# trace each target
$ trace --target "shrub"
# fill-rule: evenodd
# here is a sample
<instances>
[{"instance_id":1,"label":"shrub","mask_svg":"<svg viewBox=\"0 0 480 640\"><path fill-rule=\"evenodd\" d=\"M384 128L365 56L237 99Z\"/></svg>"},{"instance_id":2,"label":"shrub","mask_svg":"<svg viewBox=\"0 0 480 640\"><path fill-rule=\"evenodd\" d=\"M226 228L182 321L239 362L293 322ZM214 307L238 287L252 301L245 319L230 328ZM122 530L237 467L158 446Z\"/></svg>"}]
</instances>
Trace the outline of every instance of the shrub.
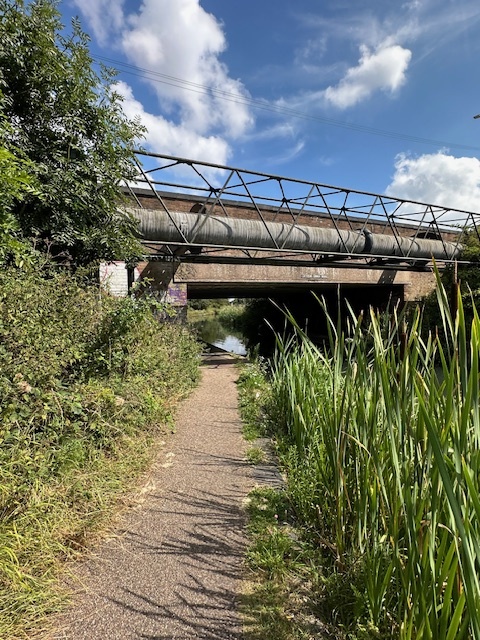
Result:
<instances>
[{"instance_id":1,"label":"shrub","mask_svg":"<svg viewBox=\"0 0 480 640\"><path fill-rule=\"evenodd\" d=\"M85 545L94 530L106 522L116 497L151 457L153 438L160 428L171 427L174 405L196 381L198 374L198 345L186 329L169 323L159 324L146 300L111 299L92 286L83 286L72 275L47 268L21 272L12 268L0 273L0 600L0 637L13 637L59 603L53 580L60 561Z\"/></svg>"}]
</instances>

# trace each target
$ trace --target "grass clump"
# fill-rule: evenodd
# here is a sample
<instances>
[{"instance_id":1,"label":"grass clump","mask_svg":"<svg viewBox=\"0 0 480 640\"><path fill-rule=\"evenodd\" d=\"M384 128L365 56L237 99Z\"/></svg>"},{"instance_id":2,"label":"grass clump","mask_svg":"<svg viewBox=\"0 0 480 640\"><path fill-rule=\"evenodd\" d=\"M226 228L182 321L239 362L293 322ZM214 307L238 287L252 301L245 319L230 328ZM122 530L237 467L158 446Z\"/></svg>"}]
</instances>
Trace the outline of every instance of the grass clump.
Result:
<instances>
[{"instance_id":1,"label":"grass clump","mask_svg":"<svg viewBox=\"0 0 480 640\"><path fill-rule=\"evenodd\" d=\"M249 539L246 561L248 572L248 581L243 598L242 610L244 615L246 636L252 640L271 638L278 640L296 640L323 637L329 629L319 618L318 595L323 586L318 560L320 552L305 536L297 520L293 504L287 490L260 485L249 494L246 507L249 519L248 529ZM269 433L267 416L271 408L271 393L266 366L260 361L242 364L239 380L239 395L242 414L247 421L247 440L262 437ZM263 462L266 455L262 447L252 446L252 450L261 452Z\"/></svg>"},{"instance_id":2,"label":"grass clump","mask_svg":"<svg viewBox=\"0 0 480 640\"><path fill-rule=\"evenodd\" d=\"M292 522L293 516L287 496L284 491L267 487L258 487L249 494L247 509L249 520L249 532L250 542L246 558L247 566L250 572L250 581L247 586L243 598L242 610L244 615L246 636L252 640L262 640L266 638L274 638L278 640L307 640L314 637L322 637L327 628L318 618L312 594L319 589L319 575L314 560L317 556L315 549L302 540Z\"/></svg>"},{"instance_id":3,"label":"grass clump","mask_svg":"<svg viewBox=\"0 0 480 640\"><path fill-rule=\"evenodd\" d=\"M267 416L265 409L268 404L271 392L269 383L266 376L267 368L264 362L259 360L255 360L241 365L241 369L237 383L239 387L239 408L243 426L243 436L247 441L251 442L267 434Z\"/></svg>"},{"instance_id":4,"label":"grass clump","mask_svg":"<svg viewBox=\"0 0 480 640\"><path fill-rule=\"evenodd\" d=\"M129 299L118 300L102 295L97 288L84 285L68 274L46 269L35 271L4 270L0 277L0 638L26 637L28 629L37 628L43 616L60 605L62 598L55 584L61 562L87 546L95 532L105 525L119 496L151 459L153 443L160 430L171 427L174 405L196 381L198 373L198 345L183 328L166 323L160 325L146 301Z\"/></svg>"},{"instance_id":5,"label":"grass clump","mask_svg":"<svg viewBox=\"0 0 480 640\"><path fill-rule=\"evenodd\" d=\"M246 455L246 459L249 464L256 465L261 463L265 461L265 452L261 447L257 446L250 446L247 450Z\"/></svg>"}]
</instances>

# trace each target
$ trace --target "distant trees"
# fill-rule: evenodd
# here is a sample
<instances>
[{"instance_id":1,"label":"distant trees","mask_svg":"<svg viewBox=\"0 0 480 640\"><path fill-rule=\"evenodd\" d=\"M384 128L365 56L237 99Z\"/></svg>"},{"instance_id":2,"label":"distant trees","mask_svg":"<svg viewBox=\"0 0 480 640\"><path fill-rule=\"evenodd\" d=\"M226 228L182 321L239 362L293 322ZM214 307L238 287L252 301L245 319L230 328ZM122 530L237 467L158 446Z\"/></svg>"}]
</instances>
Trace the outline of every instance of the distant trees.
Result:
<instances>
[{"instance_id":1,"label":"distant trees","mask_svg":"<svg viewBox=\"0 0 480 640\"><path fill-rule=\"evenodd\" d=\"M122 110L122 97L115 91L114 72L104 69L97 73L93 68L86 35L77 21L73 22L70 35L65 35L55 0L0 0L0 172L0 259L15 251L15 242L34 237L44 241L52 253L73 264L84 264L96 259L133 259L141 249L134 235L134 221L119 211L119 183L132 176L134 144L144 131L139 122L128 120Z\"/></svg>"}]
</instances>

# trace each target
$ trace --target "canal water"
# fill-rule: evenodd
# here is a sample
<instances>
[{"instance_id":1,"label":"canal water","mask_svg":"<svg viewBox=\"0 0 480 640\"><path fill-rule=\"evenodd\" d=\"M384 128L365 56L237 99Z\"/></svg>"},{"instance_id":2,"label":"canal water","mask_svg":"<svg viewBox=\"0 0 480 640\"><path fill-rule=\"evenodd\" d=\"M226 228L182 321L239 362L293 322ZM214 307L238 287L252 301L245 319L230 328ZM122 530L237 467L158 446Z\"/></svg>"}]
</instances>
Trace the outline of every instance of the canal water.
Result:
<instances>
[{"instance_id":1,"label":"canal water","mask_svg":"<svg viewBox=\"0 0 480 640\"><path fill-rule=\"evenodd\" d=\"M200 338L209 344L234 354L243 356L247 353L243 337L241 333L226 327L216 318L192 322L192 327L196 330Z\"/></svg>"}]
</instances>

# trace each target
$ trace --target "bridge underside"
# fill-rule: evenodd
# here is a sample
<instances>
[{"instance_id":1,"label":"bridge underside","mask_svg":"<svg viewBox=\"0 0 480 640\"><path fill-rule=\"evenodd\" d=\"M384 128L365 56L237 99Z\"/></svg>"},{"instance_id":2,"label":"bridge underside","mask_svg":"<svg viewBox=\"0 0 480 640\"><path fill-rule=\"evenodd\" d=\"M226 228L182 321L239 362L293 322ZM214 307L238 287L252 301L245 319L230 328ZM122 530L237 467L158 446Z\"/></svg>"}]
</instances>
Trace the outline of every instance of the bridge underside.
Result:
<instances>
[{"instance_id":1,"label":"bridge underside","mask_svg":"<svg viewBox=\"0 0 480 640\"><path fill-rule=\"evenodd\" d=\"M403 285L365 285L361 287L346 284L342 285L338 284L302 286L285 284L268 285L264 283L249 285L242 283L231 283L228 287L224 285L217 286L192 284L187 286L187 296L188 300L211 298L265 298L273 300L278 304L284 304L290 308L304 307L314 296L335 305L338 301L347 302L357 311L365 310L369 306L384 309L387 305L405 301L405 291Z\"/></svg>"},{"instance_id":2,"label":"bridge underside","mask_svg":"<svg viewBox=\"0 0 480 640\"><path fill-rule=\"evenodd\" d=\"M167 298L175 304L185 304L189 298L223 298L230 297L253 298L280 298L298 293L302 295L311 291L321 295L333 293L347 299L362 298L369 304L380 304L391 297L403 301L410 301L418 299L429 293L434 285L434 275L429 271L421 272L369 269L353 269L328 266L301 268L289 265L285 266L229 264L210 264L154 262L144 262L139 265L137 278L153 283L159 292L167 294Z\"/></svg>"},{"instance_id":3,"label":"bridge underside","mask_svg":"<svg viewBox=\"0 0 480 640\"><path fill-rule=\"evenodd\" d=\"M302 284L298 285L282 283L277 284L257 283L248 284L244 283L236 283L212 285L207 283L201 284L194 283L187 285L187 299L240 298L263 298L276 297L285 295L290 296L297 293L313 292L319 295L329 292L341 291L347 299L352 292L363 291L362 295L367 295L374 298L376 290L380 298L384 296L382 289L386 292L391 292L395 291L395 295L404 299L404 287L400 285L365 285L361 287L347 284L334 284L312 285Z\"/></svg>"}]
</instances>

